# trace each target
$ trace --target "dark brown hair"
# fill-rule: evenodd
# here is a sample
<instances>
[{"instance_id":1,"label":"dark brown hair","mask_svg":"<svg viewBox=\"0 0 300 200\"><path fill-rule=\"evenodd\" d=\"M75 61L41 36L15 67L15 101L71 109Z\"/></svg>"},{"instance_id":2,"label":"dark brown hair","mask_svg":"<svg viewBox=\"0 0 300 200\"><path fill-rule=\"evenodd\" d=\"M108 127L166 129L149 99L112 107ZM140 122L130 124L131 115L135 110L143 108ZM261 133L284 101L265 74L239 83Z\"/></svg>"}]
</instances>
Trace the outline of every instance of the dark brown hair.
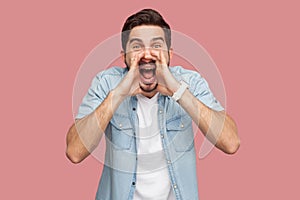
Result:
<instances>
[{"instance_id":1,"label":"dark brown hair","mask_svg":"<svg viewBox=\"0 0 300 200\"><path fill-rule=\"evenodd\" d=\"M125 52L126 50L126 44L127 44L130 32L134 27L142 25L155 25L160 27L164 30L166 41L166 42L168 49L170 49L171 43L171 34L170 27L160 14L156 11L152 9L144 9L128 17L123 26L122 31L121 39L122 41L122 47Z\"/></svg>"}]
</instances>

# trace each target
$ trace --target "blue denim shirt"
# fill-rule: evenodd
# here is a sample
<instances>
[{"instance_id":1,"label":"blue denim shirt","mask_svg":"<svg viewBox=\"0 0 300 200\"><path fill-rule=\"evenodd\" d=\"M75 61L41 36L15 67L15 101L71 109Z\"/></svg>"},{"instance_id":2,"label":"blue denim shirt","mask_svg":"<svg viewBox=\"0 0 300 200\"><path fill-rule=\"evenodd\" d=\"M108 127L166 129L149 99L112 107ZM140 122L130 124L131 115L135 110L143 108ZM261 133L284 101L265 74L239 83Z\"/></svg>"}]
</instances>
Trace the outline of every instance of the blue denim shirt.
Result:
<instances>
[{"instance_id":1,"label":"blue denim shirt","mask_svg":"<svg viewBox=\"0 0 300 200\"><path fill-rule=\"evenodd\" d=\"M137 105L137 98L133 96L125 99L116 110L105 131L106 146L105 157L105 163L96 196L96 200L131 200L134 194L136 177L137 159L136 133L138 130L138 119L136 111ZM158 121L161 137L162 145L166 160L166 166L168 170L172 187L177 200L198 200L198 190L196 172L196 165L194 143L194 136L191 118L178 103L168 96L159 95L158 100ZM94 79L91 86L83 100L76 118L81 118L93 112L101 103L106 97L111 90L115 88L126 74L128 70L125 68L113 67L99 73ZM206 81L197 72L185 69L179 66L169 68L171 72L177 80L183 80L188 83L190 92L203 103L214 110L220 111L224 109L215 98L210 90Z\"/></svg>"}]
</instances>

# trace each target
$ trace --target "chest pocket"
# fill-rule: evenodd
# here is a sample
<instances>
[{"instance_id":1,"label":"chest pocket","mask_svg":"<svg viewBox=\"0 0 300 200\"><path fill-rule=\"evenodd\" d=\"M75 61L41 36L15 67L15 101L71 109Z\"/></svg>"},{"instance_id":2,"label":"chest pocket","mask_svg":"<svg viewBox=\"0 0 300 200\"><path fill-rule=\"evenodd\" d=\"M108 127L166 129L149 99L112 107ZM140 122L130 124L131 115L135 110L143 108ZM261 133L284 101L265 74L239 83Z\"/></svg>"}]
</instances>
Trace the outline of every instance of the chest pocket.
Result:
<instances>
[{"instance_id":1,"label":"chest pocket","mask_svg":"<svg viewBox=\"0 0 300 200\"><path fill-rule=\"evenodd\" d=\"M111 134L108 138L112 144L113 147L118 150L126 150L130 149L133 142L134 132L129 116L125 116L117 115L115 114L111 120L110 122L111 126Z\"/></svg>"},{"instance_id":2,"label":"chest pocket","mask_svg":"<svg viewBox=\"0 0 300 200\"><path fill-rule=\"evenodd\" d=\"M174 149L179 152L189 151L193 149L194 143L194 136L192 124L192 119L186 114L181 114L183 115L178 115L171 118L166 122L167 135L168 135L171 146L174 146Z\"/></svg>"}]
</instances>

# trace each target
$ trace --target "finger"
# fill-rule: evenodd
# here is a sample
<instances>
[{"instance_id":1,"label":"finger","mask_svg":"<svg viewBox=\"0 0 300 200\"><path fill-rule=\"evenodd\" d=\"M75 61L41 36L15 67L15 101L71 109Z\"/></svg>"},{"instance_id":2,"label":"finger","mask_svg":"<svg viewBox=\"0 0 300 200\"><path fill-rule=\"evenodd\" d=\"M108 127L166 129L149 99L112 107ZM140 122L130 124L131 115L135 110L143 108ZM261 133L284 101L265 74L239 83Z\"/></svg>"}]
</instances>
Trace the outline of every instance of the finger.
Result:
<instances>
[{"instance_id":1,"label":"finger","mask_svg":"<svg viewBox=\"0 0 300 200\"><path fill-rule=\"evenodd\" d=\"M131 59L131 63L130 67L133 68L138 68L138 64L141 59L144 55L144 52L140 52L142 53L138 53L134 55Z\"/></svg>"},{"instance_id":2,"label":"finger","mask_svg":"<svg viewBox=\"0 0 300 200\"><path fill-rule=\"evenodd\" d=\"M158 50L160 51L155 50L154 52L153 50L151 55L156 58L156 62L157 66L166 66L167 64L167 63L163 50Z\"/></svg>"},{"instance_id":3,"label":"finger","mask_svg":"<svg viewBox=\"0 0 300 200\"><path fill-rule=\"evenodd\" d=\"M162 65L167 65L167 61L163 50L160 50L159 53L159 57Z\"/></svg>"},{"instance_id":4,"label":"finger","mask_svg":"<svg viewBox=\"0 0 300 200\"><path fill-rule=\"evenodd\" d=\"M133 69L137 68L138 62L138 54L134 55L131 59L130 68Z\"/></svg>"},{"instance_id":5,"label":"finger","mask_svg":"<svg viewBox=\"0 0 300 200\"><path fill-rule=\"evenodd\" d=\"M159 51L155 50L151 50L150 52L151 56L153 56L156 61L159 60L160 62L160 56Z\"/></svg>"}]
</instances>

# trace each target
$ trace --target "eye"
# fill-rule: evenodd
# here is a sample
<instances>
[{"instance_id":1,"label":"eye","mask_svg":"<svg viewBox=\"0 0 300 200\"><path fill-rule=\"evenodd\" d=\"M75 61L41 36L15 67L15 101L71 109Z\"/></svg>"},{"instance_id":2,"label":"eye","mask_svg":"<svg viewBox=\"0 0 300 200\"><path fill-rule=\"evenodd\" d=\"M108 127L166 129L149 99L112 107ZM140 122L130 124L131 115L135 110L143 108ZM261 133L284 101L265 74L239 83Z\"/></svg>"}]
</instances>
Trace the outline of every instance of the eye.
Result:
<instances>
[{"instance_id":1,"label":"eye","mask_svg":"<svg viewBox=\"0 0 300 200\"><path fill-rule=\"evenodd\" d=\"M141 49L141 45L139 44L134 44L132 47L133 50L137 50Z\"/></svg>"},{"instance_id":2,"label":"eye","mask_svg":"<svg viewBox=\"0 0 300 200\"><path fill-rule=\"evenodd\" d=\"M154 43L152 47L156 49L158 49L162 48L162 44L158 43L155 43L155 45Z\"/></svg>"}]
</instances>

